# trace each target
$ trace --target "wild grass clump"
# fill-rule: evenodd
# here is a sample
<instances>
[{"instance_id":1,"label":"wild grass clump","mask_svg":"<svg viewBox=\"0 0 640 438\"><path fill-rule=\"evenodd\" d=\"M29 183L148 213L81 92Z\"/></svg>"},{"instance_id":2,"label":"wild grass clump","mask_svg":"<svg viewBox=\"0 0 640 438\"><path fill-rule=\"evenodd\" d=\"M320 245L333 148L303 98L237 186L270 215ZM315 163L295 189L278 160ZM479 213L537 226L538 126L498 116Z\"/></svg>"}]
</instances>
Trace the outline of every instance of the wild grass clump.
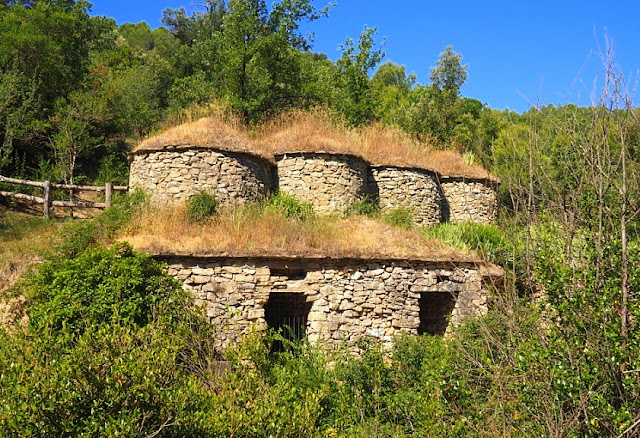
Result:
<instances>
[{"instance_id":1,"label":"wild grass clump","mask_svg":"<svg viewBox=\"0 0 640 438\"><path fill-rule=\"evenodd\" d=\"M365 195L362 199L356 201L348 206L344 213L345 217L356 215L366 216L371 217L379 217L380 211L380 207L378 202L374 198L369 195Z\"/></svg>"},{"instance_id":2,"label":"wild grass clump","mask_svg":"<svg viewBox=\"0 0 640 438\"><path fill-rule=\"evenodd\" d=\"M203 224L218 212L219 202L213 195L206 191L200 191L191 196L187 202L186 211L187 219L190 221Z\"/></svg>"},{"instance_id":3,"label":"wild grass clump","mask_svg":"<svg viewBox=\"0 0 640 438\"><path fill-rule=\"evenodd\" d=\"M462 251L474 251L484 259L506 267L512 267L517 249L514 246L515 238L508 233L518 233L517 230L506 231L494 225L487 225L472 223L461 223L453 224L448 222L427 227L420 228L420 233L425 237L437 240L458 249Z\"/></svg>"},{"instance_id":4,"label":"wild grass clump","mask_svg":"<svg viewBox=\"0 0 640 438\"><path fill-rule=\"evenodd\" d=\"M310 203L303 203L294 197L283 192L279 191L269 197L266 203L266 207L276 212L282 213L285 217L304 221L313 217L313 205Z\"/></svg>"},{"instance_id":5,"label":"wild grass clump","mask_svg":"<svg viewBox=\"0 0 640 438\"><path fill-rule=\"evenodd\" d=\"M413 213L411 209L401 207L397 207L390 210L382 214L382 220L387 223L394 226L406 229L410 229L413 224Z\"/></svg>"}]
</instances>

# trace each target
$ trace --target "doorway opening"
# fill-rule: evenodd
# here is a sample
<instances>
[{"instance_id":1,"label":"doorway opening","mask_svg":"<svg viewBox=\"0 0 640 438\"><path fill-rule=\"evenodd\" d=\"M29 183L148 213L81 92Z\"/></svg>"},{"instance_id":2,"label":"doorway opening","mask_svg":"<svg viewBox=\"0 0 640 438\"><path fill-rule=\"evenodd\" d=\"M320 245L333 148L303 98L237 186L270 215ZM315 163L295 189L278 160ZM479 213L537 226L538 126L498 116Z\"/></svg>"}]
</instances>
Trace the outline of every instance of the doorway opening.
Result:
<instances>
[{"instance_id":1,"label":"doorway opening","mask_svg":"<svg viewBox=\"0 0 640 438\"><path fill-rule=\"evenodd\" d=\"M420 324L418 330L418 334L443 335L446 331L453 310L455 306L455 296L449 292L429 292L420 294L419 303L419 312Z\"/></svg>"},{"instance_id":2,"label":"doorway opening","mask_svg":"<svg viewBox=\"0 0 640 438\"><path fill-rule=\"evenodd\" d=\"M308 318L312 303L306 303L306 296L302 293L276 292L271 292L265 307L265 319L268 327L278 331L282 337L289 341L298 341L306 337L306 330ZM272 351L277 352L284 351L285 348L282 341L275 341L272 347Z\"/></svg>"}]
</instances>

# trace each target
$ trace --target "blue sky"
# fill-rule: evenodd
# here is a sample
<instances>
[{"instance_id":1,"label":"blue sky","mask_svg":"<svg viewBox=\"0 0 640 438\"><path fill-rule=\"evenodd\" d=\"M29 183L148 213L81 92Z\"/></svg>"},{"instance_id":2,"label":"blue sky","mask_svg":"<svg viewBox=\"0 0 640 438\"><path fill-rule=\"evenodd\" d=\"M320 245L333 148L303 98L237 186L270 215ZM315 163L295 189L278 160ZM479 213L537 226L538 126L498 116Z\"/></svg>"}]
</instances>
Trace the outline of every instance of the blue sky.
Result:
<instances>
[{"instance_id":1,"label":"blue sky","mask_svg":"<svg viewBox=\"0 0 640 438\"><path fill-rule=\"evenodd\" d=\"M468 80L461 90L464 96L478 99L497 109L509 108L520 112L526 110L530 104L561 104L568 101L589 106L593 92L603 77L598 47L605 49L605 34L613 45L617 60L630 83L635 82L640 64L640 32L637 25L640 14L640 2L634 1L525 1L513 0L509 1L353 0L338 0L338 5L330 9L328 18L305 25L305 30L315 33L314 51L326 53L333 61L340 56L339 46L348 36L356 39L365 25L378 28L377 41L385 40L386 59L407 67L407 71L417 74L419 82L428 83L430 69L446 46L451 44L455 51L463 55L463 63L468 64ZM195 2L188 0L93 0L92 14L113 17L118 23L146 21L152 28L159 27L163 9L184 6L189 10L195 9ZM329 1L316 0L316 5L323 6Z\"/></svg>"}]
</instances>

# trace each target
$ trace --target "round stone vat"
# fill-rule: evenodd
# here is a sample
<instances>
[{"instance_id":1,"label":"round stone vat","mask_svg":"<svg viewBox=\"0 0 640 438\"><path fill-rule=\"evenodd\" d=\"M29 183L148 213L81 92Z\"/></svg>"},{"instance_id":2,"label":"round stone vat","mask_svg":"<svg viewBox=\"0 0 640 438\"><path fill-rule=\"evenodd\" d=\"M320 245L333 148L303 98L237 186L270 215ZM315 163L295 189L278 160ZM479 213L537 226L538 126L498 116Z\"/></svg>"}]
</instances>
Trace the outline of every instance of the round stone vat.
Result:
<instances>
[{"instance_id":1,"label":"round stone vat","mask_svg":"<svg viewBox=\"0 0 640 438\"><path fill-rule=\"evenodd\" d=\"M418 225L426 226L442 222L442 207L444 198L438 180L437 173L425 169L384 166L372 166L369 182L369 191L378 202L382 211L400 207L410 209L413 215L413 221Z\"/></svg>"},{"instance_id":2,"label":"round stone vat","mask_svg":"<svg viewBox=\"0 0 640 438\"><path fill-rule=\"evenodd\" d=\"M440 181L445 200L443 209L443 213L446 220L453 223L466 222L473 222L483 224L489 224L494 223L497 218L497 210L498 202L497 195L498 183L487 179L475 179L460 177L443 177Z\"/></svg>"},{"instance_id":3,"label":"round stone vat","mask_svg":"<svg viewBox=\"0 0 640 438\"><path fill-rule=\"evenodd\" d=\"M260 156L243 152L235 152L194 146L152 151L136 151L132 158L130 173L130 185L132 189L140 188L148 192L154 201L175 205L186 201L194 194L200 191L208 191L223 204L244 203L262 200L272 190L274 177L274 166L266 159Z\"/></svg>"},{"instance_id":4,"label":"round stone vat","mask_svg":"<svg viewBox=\"0 0 640 438\"><path fill-rule=\"evenodd\" d=\"M312 203L315 211L321 214L329 214L343 211L355 202L362 199L366 192L368 164L361 158L353 155L318 152L311 153L305 152L276 154L278 188L282 191L295 197L302 202Z\"/></svg>"}]
</instances>

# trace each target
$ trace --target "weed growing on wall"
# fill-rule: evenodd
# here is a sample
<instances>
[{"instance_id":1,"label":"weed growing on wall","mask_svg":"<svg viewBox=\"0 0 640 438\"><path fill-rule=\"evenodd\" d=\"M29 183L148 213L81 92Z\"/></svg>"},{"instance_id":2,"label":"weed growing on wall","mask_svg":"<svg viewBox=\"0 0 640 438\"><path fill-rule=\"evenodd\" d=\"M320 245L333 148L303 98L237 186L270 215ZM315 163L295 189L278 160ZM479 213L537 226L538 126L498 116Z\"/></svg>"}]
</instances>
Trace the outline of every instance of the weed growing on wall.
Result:
<instances>
[{"instance_id":1,"label":"weed growing on wall","mask_svg":"<svg viewBox=\"0 0 640 438\"><path fill-rule=\"evenodd\" d=\"M200 191L191 196L187 203L186 213L188 220L193 222L204 223L218 212L219 202L213 195L205 191Z\"/></svg>"},{"instance_id":2,"label":"weed growing on wall","mask_svg":"<svg viewBox=\"0 0 640 438\"><path fill-rule=\"evenodd\" d=\"M408 229L412 228L413 220L413 213L410 209L399 207L388 211L382 215L382 220L387 223L401 228Z\"/></svg>"},{"instance_id":3,"label":"weed growing on wall","mask_svg":"<svg viewBox=\"0 0 640 438\"><path fill-rule=\"evenodd\" d=\"M295 197L279 191L268 199L266 205L268 208L281 213L286 217L296 219L303 221L312 217L313 215L313 206L309 203L303 203L296 199Z\"/></svg>"},{"instance_id":4,"label":"weed growing on wall","mask_svg":"<svg viewBox=\"0 0 640 438\"><path fill-rule=\"evenodd\" d=\"M380 208L379 204L376 199L369 195L365 195L361 200L357 200L347 207L344 213L345 218L346 217L355 215L359 215L371 217L378 217L380 212Z\"/></svg>"}]
</instances>

